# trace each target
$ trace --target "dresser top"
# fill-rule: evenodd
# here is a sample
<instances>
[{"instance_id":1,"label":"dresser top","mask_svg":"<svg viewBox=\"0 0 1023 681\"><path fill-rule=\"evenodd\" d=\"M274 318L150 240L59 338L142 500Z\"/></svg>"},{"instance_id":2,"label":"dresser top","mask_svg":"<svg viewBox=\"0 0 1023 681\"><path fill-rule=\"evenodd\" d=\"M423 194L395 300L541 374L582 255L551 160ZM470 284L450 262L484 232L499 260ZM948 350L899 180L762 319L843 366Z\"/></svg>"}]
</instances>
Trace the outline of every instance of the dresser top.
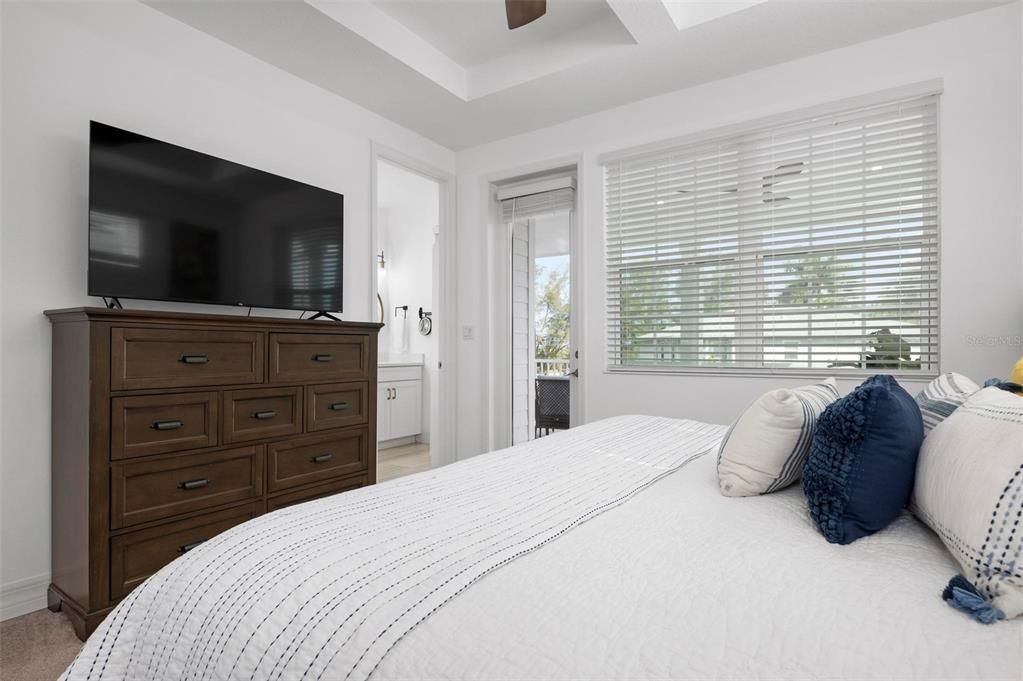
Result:
<instances>
[{"instance_id":1,"label":"dresser top","mask_svg":"<svg viewBox=\"0 0 1023 681\"><path fill-rule=\"evenodd\" d=\"M214 314L134 309L109 309L98 307L76 307L60 309L47 310L43 313L54 323L91 320L96 321L132 323L147 322L159 323L164 322L243 326L269 326L307 331L320 330L327 332L331 331L346 330L378 331L383 325L379 323L323 320L315 320L280 317L252 316L237 314Z\"/></svg>"}]
</instances>

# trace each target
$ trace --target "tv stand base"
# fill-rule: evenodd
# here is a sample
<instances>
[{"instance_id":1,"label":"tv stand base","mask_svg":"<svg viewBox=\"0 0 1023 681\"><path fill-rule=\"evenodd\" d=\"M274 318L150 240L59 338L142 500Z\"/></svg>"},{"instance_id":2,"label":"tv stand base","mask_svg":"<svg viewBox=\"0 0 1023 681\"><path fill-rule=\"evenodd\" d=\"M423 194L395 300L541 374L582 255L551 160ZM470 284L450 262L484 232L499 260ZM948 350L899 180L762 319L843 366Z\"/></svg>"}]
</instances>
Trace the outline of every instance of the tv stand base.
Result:
<instances>
[{"instance_id":1,"label":"tv stand base","mask_svg":"<svg viewBox=\"0 0 1023 681\"><path fill-rule=\"evenodd\" d=\"M307 319L314 320L322 318L337 322L341 322L342 320L334 315L330 313L323 311L319 311L312 316Z\"/></svg>"}]
</instances>

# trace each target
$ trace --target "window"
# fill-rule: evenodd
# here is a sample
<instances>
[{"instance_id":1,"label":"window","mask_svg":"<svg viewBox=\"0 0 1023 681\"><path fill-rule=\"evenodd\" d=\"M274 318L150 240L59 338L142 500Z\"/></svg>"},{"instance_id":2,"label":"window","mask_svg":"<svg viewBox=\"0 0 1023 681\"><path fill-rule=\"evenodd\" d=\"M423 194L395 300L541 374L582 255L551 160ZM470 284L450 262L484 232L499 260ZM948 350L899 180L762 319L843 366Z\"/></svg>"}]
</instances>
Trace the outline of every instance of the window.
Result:
<instances>
[{"instance_id":1,"label":"window","mask_svg":"<svg viewBox=\"0 0 1023 681\"><path fill-rule=\"evenodd\" d=\"M289 288L287 292L290 306L305 309L340 310L342 301L336 297L341 273L339 269L341 244L337 241L338 231L336 226L330 225L319 228L305 228L297 231L289 236L288 243L287 263L289 270Z\"/></svg>"},{"instance_id":2,"label":"window","mask_svg":"<svg viewBox=\"0 0 1023 681\"><path fill-rule=\"evenodd\" d=\"M124 267L138 268L141 264L141 250L140 221L138 217L121 215L90 209L90 241L91 259L95 262Z\"/></svg>"},{"instance_id":3,"label":"window","mask_svg":"<svg viewBox=\"0 0 1023 681\"><path fill-rule=\"evenodd\" d=\"M938 206L937 94L764 127L705 141L605 161L608 354L610 369L863 370L938 371Z\"/></svg>"}]
</instances>

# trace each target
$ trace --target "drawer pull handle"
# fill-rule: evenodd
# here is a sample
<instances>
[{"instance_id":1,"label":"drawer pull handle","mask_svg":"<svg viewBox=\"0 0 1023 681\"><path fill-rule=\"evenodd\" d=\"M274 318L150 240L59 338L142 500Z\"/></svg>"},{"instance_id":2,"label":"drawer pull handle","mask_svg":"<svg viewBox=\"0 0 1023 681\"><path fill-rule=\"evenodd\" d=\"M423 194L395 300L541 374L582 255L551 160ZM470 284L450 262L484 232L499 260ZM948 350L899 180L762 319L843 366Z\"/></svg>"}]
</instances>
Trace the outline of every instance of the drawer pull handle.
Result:
<instances>
[{"instance_id":1,"label":"drawer pull handle","mask_svg":"<svg viewBox=\"0 0 1023 681\"><path fill-rule=\"evenodd\" d=\"M329 409L333 411L341 411L347 409L349 405L347 402L338 402L330 404Z\"/></svg>"},{"instance_id":2,"label":"drawer pull handle","mask_svg":"<svg viewBox=\"0 0 1023 681\"><path fill-rule=\"evenodd\" d=\"M179 483L178 488L186 490L193 490L205 487L209 485L209 480L205 478L192 480Z\"/></svg>"},{"instance_id":3,"label":"drawer pull handle","mask_svg":"<svg viewBox=\"0 0 1023 681\"><path fill-rule=\"evenodd\" d=\"M277 416L277 412L274 410L268 410L264 411L257 411L252 414L252 418L259 420L267 420L275 418Z\"/></svg>"},{"instance_id":4,"label":"drawer pull handle","mask_svg":"<svg viewBox=\"0 0 1023 681\"><path fill-rule=\"evenodd\" d=\"M332 458L332 454L323 454L316 456L312 457L311 461L314 463L322 463L329 462Z\"/></svg>"},{"instance_id":5,"label":"drawer pull handle","mask_svg":"<svg viewBox=\"0 0 1023 681\"><path fill-rule=\"evenodd\" d=\"M182 355L179 359L180 362L187 364L205 364L209 362L208 356L203 354L204 355Z\"/></svg>"},{"instance_id":6,"label":"drawer pull handle","mask_svg":"<svg viewBox=\"0 0 1023 681\"><path fill-rule=\"evenodd\" d=\"M203 543L207 541L207 539L200 539L187 544L179 545L179 553L183 554L188 552L196 548Z\"/></svg>"},{"instance_id":7,"label":"drawer pull handle","mask_svg":"<svg viewBox=\"0 0 1023 681\"><path fill-rule=\"evenodd\" d=\"M312 359L317 362L328 362L333 360L334 356L331 354L315 354Z\"/></svg>"},{"instance_id":8,"label":"drawer pull handle","mask_svg":"<svg viewBox=\"0 0 1023 681\"><path fill-rule=\"evenodd\" d=\"M166 431L179 429L183 427L184 423L180 420L174 419L176 420L166 420L154 421L151 427L158 431Z\"/></svg>"}]
</instances>

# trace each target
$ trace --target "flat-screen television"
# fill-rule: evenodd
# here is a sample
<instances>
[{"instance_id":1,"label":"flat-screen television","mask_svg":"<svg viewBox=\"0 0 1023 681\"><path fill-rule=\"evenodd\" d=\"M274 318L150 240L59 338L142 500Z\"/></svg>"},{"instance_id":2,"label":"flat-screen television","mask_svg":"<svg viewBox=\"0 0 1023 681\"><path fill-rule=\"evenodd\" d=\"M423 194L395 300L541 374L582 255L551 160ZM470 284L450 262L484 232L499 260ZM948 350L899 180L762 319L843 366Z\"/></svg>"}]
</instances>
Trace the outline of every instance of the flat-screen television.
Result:
<instances>
[{"instance_id":1,"label":"flat-screen television","mask_svg":"<svg viewBox=\"0 0 1023 681\"><path fill-rule=\"evenodd\" d=\"M343 195L97 122L92 122L90 148L88 293L94 296L320 311L342 311Z\"/></svg>"}]
</instances>

